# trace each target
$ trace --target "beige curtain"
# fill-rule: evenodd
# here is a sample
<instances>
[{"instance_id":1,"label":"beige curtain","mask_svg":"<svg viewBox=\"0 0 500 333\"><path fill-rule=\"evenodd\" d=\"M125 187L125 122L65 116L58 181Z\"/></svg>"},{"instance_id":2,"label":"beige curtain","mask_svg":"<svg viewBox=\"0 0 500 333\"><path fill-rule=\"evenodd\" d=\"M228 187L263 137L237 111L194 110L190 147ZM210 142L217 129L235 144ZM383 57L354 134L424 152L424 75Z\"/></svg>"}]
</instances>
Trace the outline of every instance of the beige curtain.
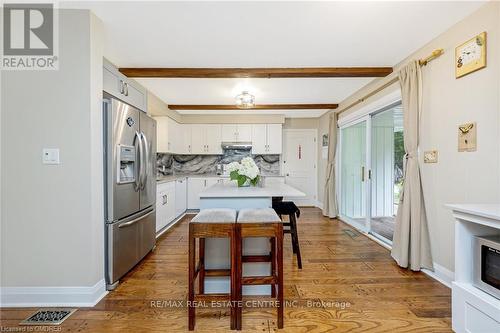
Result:
<instances>
[{"instance_id":1,"label":"beige curtain","mask_svg":"<svg viewBox=\"0 0 500 333\"><path fill-rule=\"evenodd\" d=\"M424 203L418 159L419 126L422 103L422 76L420 66L416 61L409 64L399 72L399 80L401 88L404 118L403 122L404 128L405 168L404 185L397 214L392 251L391 255L401 267L409 267L416 272L422 268L433 269L428 227Z\"/></svg>"},{"instance_id":2,"label":"beige curtain","mask_svg":"<svg viewBox=\"0 0 500 333\"><path fill-rule=\"evenodd\" d=\"M336 161L337 139L337 122L338 116L335 112L330 115L329 122L329 132L328 159L326 173L326 179L324 191L323 210L323 215L328 217L333 218L337 217L338 213L338 209L336 193L335 165Z\"/></svg>"}]
</instances>

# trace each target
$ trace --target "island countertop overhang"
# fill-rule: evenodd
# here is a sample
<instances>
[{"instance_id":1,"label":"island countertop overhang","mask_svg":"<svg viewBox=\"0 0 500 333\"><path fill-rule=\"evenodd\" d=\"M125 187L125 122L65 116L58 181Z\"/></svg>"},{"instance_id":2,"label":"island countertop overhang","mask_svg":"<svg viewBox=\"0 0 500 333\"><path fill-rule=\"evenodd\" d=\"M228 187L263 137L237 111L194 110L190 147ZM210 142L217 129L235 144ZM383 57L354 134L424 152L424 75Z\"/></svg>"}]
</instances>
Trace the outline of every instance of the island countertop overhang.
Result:
<instances>
[{"instance_id":1,"label":"island countertop overhang","mask_svg":"<svg viewBox=\"0 0 500 333\"><path fill-rule=\"evenodd\" d=\"M281 197L305 197L306 194L289 185L281 183L276 183L268 184L262 187L256 186L242 187L238 187L235 182L226 182L213 185L200 192L200 198L258 198Z\"/></svg>"}]
</instances>

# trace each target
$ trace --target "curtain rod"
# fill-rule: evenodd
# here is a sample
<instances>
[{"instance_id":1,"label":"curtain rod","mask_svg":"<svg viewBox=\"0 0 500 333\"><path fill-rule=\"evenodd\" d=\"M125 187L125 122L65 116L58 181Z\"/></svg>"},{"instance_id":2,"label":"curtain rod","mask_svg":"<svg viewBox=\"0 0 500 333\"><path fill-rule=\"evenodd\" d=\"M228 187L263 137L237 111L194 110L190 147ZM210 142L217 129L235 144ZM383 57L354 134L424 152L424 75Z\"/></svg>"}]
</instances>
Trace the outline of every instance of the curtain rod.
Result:
<instances>
[{"instance_id":1,"label":"curtain rod","mask_svg":"<svg viewBox=\"0 0 500 333\"><path fill-rule=\"evenodd\" d=\"M444 49L437 49L433 51L432 54L425 58L419 60L419 65L421 66L425 66L431 61L440 56L444 53Z\"/></svg>"},{"instance_id":2,"label":"curtain rod","mask_svg":"<svg viewBox=\"0 0 500 333\"><path fill-rule=\"evenodd\" d=\"M385 89L386 88L395 83L400 79L396 76L396 77L392 79L386 83L372 91L363 97L357 100L345 108L338 112L335 112L339 115L342 113L363 102L370 97ZM420 66L425 66L431 61L437 58L443 54L444 53L444 49L437 49L432 52L432 54L425 58L419 60L418 62Z\"/></svg>"}]
</instances>

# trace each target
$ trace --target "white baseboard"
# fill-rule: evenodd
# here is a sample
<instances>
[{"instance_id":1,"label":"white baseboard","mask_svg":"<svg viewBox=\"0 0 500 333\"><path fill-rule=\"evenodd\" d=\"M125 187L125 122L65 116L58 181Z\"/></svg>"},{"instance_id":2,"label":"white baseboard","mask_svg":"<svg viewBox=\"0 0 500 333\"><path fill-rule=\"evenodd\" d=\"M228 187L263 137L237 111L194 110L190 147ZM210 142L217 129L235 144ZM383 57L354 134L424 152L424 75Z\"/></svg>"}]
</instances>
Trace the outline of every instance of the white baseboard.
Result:
<instances>
[{"instance_id":1,"label":"white baseboard","mask_svg":"<svg viewBox=\"0 0 500 333\"><path fill-rule=\"evenodd\" d=\"M89 287L2 287L0 290L0 307L94 307L107 293L105 286L105 281L104 279Z\"/></svg>"},{"instance_id":2,"label":"white baseboard","mask_svg":"<svg viewBox=\"0 0 500 333\"><path fill-rule=\"evenodd\" d=\"M423 272L427 275L431 277L441 283L445 285L449 288L451 288L452 282L454 279L454 272L449 270L446 268L436 263L433 263L434 267L434 271L431 271L426 269L422 269Z\"/></svg>"},{"instance_id":3,"label":"white baseboard","mask_svg":"<svg viewBox=\"0 0 500 333\"><path fill-rule=\"evenodd\" d=\"M314 206L322 210L323 208L323 203L318 201L316 201L314 205L316 205Z\"/></svg>"}]
</instances>

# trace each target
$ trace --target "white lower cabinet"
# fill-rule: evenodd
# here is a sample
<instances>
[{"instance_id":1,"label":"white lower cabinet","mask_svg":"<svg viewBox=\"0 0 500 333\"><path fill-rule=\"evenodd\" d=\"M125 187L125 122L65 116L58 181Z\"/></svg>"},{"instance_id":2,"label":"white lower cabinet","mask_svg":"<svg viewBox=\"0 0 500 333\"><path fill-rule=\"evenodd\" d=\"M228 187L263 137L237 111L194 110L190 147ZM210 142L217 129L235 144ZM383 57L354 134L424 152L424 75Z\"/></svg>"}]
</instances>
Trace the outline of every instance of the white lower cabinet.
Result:
<instances>
[{"instance_id":1,"label":"white lower cabinet","mask_svg":"<svg viewBox=\"0 0 500 333\"><path fill-rule=\"evenodd\" d=\"M186 177L164 183L157 184L156 216L156 232L160 231L175 220L187 210L187 178Z\"/></svg>"},{"instance_id":2,"label":"white lower cabinet","mask_svg":"<svg viewBox=\"0 0 500 333\"><path fill-rule=\"evenodd\" d=\"M179 216L186 211L187 207L187 178L180 178L182 179L177 179L175 182L175 216L177 217Z\"/></svg>"},{"instance_id":3,"label":"white lower cabinet","mask_svg":"<svg viewBox=\"0 0 500 333\"><path fill-rule=\"evenodd\" d=\"M204 178L188 178L188 209L199 209L200 205L199 193L206 187L206 179Z\"/></svg>"},{"instance_id":4,"label":"white lower cabinet","mask_svg":"<svg viewBox=\"0 0 500 333\"><path fill-rule=\"evenodd\" d=\"M224 182L226 178L210 177L204 177L206 178L200 177L201 178L195 177L188 177L188 209L200 209L200 202L199 193L206 188L216 184Z\"/></svg>"},{"instance_id":5,"label":"white lower cabinet","mask_svg":"<svg viewBox=\"0 0 500 333\"><path fill-rule=\"evenodd\" d=\"M176 216L175 192L175 181L159 184L158 184L157 188L156 215L156 231L158 232L174 220Z\"/></svg>"}]
</instances>

